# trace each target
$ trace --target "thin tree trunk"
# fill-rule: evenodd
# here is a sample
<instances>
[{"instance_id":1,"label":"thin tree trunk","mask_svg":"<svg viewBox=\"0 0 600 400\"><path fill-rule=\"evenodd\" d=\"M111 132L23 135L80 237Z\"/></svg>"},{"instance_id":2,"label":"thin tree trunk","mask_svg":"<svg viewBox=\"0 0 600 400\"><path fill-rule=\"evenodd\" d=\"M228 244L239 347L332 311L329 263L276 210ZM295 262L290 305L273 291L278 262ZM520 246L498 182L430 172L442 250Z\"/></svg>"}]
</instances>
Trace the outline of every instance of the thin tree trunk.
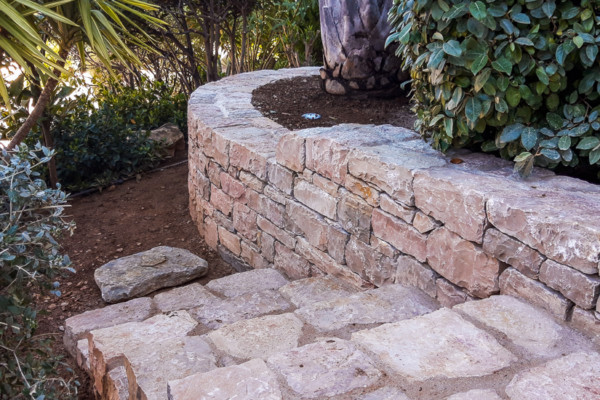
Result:
<instances>
[{"instance_id":1,"label":"thin tree trunk","mask_svg":"<svg viewBox=\"0 0 600 400\"><path fill-rule=\"evenodd\" d=\"M247 32L247 28L248 16L245 12L242 15L242 35L241 44L240 65L241 67L239 72L241 73L246 72L246 69L244 65L246 57L246 50Z\"/></svg>"},{"instance_id":2,"label":"thin tree trunk","mask_svg":"<svg viewBox=\"0 0 600 400\"><path fill-rule=\"evenodd\" d=\"M47 148L52 149L54 148L54 139L50 129L51 125L50 117L44 111L43 118L44 118L41 123L41 129L44 141L44 144ZM57 168L55 157L52 157L48 163L48 168L50 184L53 189L56 189L58 181Z\"/></svg>"}]
</instances>

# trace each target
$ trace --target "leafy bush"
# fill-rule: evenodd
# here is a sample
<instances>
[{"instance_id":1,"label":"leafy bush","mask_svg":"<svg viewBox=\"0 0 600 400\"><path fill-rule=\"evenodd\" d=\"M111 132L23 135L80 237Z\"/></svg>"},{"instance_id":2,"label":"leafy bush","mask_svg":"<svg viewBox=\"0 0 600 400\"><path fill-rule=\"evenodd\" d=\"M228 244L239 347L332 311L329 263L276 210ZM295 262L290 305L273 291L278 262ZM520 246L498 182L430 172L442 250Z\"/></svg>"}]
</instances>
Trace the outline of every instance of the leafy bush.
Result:
<instances>
[{"instance_id":1,"label":"leafy bush","mask_svg":"<svg viewBox=\"0 0 600 400\"><path fill-rule=\"evenodd\" d=\"M484 151L499 151L504 158L514 158L517 170L526 175L535 164L547 167L589 165L597 172L600 168L600 71L599 62L600 24L600 1L519 0L515 1L395 0L390 16L394 30L387 42L400 42L397 54L404 58L404 66L411 70L413 95L419 120L416 127L425 137L431 137L435 147L445 151L452 146L458 147L480 145Z\"/></svg>"},{"instance_id":2,"label":"leafy bush","mask_svg":"<svg viewBox=\"0 0 600 400\"><path fill-rule=\"evenodd\" d=\"M82 96L76 99L74 104L64 103L62 108L52 108L54 120L51 130L54 136L57 153L57 164L59 180L68 188L80 188L95 184L104 184L121 176L126 176L155 165L159 158L157 144L148 140L148 131L169 122L175 122L186 135L187 131L186 112L188 102L183 94L176 95L162 83L146 81L141 89L133 89L117 85L107 88L102 88L93 96Z\"/></svg>"},{"instance_id":3,"label":"leafy bush","mask_svg":"<svg viewBox=\"0 0 600 400\"><path fill-rule=\"evenodd\" d=\"M35 398L75 398L76 389L72 382L68 382L56 376L56 370L62 366L60 360L51 354L49 338L35 337L37 311L31 304L31 290L38 286L42 292L51 289L55 295L60 295L56 284L51 283L52 277L64 271L71 271L69 258L61 254L56 238L63 231L72 231L74 226L62 218L66 197L64 192L47 188L38 171L43 164L49 161L52 153L38 144L32 151L23 145L13 153L1 152L0 157L0 354L0 399Z\"/></svg>"}]
</instances>

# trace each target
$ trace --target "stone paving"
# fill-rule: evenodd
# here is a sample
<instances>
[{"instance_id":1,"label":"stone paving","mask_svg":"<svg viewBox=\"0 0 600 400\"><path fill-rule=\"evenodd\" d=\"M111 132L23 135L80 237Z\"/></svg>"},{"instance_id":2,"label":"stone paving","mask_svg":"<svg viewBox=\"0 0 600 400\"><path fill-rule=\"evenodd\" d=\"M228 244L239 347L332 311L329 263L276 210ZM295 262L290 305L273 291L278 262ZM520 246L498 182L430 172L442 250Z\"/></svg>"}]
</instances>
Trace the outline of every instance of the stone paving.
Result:
<instances>
[{"instance_id":1,"label":"stone paving","mask_svg":"<svg viewBox=\"0 0 600 400\"><path fill-rule=\"evenodd\" d=\"M443 309L420 289L393 284L363 291L327 275L290 281L275 269L257 269L214 280L204 286L195 283L74 316L66 321L64 342L80 365L88 370L100 399L242 400L315 399L348 400L429 400L566 399L589 400L600 398L600 354L592 342L543 310L510 296L500 295Z\"/></svg>"}]
</instances>

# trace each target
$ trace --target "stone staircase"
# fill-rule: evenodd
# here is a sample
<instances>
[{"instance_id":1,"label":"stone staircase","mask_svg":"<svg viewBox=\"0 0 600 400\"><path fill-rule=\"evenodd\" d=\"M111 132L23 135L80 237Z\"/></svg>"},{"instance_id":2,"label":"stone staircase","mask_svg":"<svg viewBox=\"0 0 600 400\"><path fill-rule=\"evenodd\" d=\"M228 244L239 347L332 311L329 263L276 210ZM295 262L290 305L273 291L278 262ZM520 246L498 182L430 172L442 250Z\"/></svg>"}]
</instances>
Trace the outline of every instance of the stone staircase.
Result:
<instances>
[{"instance_id":1,"label":"stone staircase","mask_svg":"<svg viewBox=\"0 0 600 400\"><path fill-rule=\"evenodd\" d=\"M591 342L575 331L558 323L544 311L509 296L498 296L444 308L418 289L395 285L361 291L326 275L290 281L273 269L257 269L214 280L204 286L194 283L157 294L87 312L68 319L65 325L65 345L81 366L88 370L100 399L169 399L176 400L225 399L248 400L293 399L371 400L440 399L460 400L525 399L600 399L600 356Z\"/></svg>"}]
</instances>

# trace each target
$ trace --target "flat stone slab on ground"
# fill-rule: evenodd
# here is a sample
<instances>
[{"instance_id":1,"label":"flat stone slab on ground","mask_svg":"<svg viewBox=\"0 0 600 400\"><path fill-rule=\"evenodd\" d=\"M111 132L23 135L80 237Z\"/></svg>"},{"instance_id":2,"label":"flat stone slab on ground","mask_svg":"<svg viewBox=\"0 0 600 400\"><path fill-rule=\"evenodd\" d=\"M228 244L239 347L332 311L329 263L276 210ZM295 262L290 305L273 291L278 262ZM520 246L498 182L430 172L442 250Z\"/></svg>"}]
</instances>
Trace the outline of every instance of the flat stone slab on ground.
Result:
<instances>
[{"instance_id":1,"label":"flat stone slab on ground","mask_svg":"<svg viewBox=\"0 0 600 400\"><path fill-rule=\"evenodd\" d=\"M168 400L188 400L192 399L213 400L282 400L282 395L275 374L267 368L264 361L260 359L254 359L242 364L221 368L205 373L195 374L185 378L168 382Z\"/></svg>"},{"instance_id":2,"label":"flat stone slab on ground","mask_svg":"<svg viewBox=\"0 0 600 400\"><path fill-rule=\"evenodd\" d=\"M189 336L138 346L125 350L125 367L129 384L129 392L130 398L145 400L163 400L167 391L167 384L168 380L180 379L196 373L207 372L216 368L216 360L209 345L201 336Z\"/></svg>"},{"instance_id":3,"label":"flat stone slab on ground","mask_svg":"<svg viewBox=\"0 0 600 400\"><path fill-rule=\"evenodd\" d=\"M273 269L257 269L231 275L218 279L210 281L205 287L226 297L234 297L253 292L257 292L270 289L278 289L288 283L287 279L277 271Z\"/></svg>"},{"instance_id":4,"label":"flat stone slab on ground","mask_svg":"<svg viewBox=\"0 0 600 400\"><path fill-rule=\"evenodd\" d=\"M194 283L157 294L153 299L158 309L163 313L171 311L184 310L206 305L213 305L221 300L211 293L202 285L198 283Z\"/></svg>"},{"instance_id":5,"label":"flat stone slab on ground","mask_svg":"<svg viewBox=\"0 0 600 400\"><path fill-rule=\"evenodd\" d=\"M432 378L456 378L485 376L508 366L518 358L504 348L489 334L468 322L455 312L447 309L441 309L432 313L408 320L383 325L379 327L354 333L351 339L377 355L390 369L412 381L422 381Z\"/></svg>"},{"instance_id":6,"label":"flat stone slab on ground","mask_svg":"<svg viewBox=\"0 0 600 400\"><path fill-rule=\"evenodd\" d=\"M396 388L390 387L384 387L375 391L362 396L356 400L410 400L402 391Z\"/></svg>"},{"instance_id":7,"label":"flat stone slab on ground","mask_svg":"<svg viewBox=\"0 0 600 400\"><path fill-rule=\"evenodd\" d=\"M333 300L316 303L299 309L294 312L321 332L339 329L351 324L365 324L394 322L431 312L439 307L429 296L417 289L396 285L388 285L380 288L354 294L350 296Z\"/></svg>"},{"instance_id":8,"label":"flat stone slab on ground","mask_svg":"<svg viewBox=\"0 0 600 400\"><path fill-rule=\"evenodd\" d=\"M77 341L85 338L85 336L89 331L108 327L130 322L137 322L142 321L152 316L153 310L153 303L151 299L147 298L141 298L132 300L119 304L113 305L98 309L87 311L81 314L68 318L65 322L65 331L63 341L67 350L73 357L77 357Z\"/></svg>"},{"instance_id":9,"label":"flat stone slab on ground","mask_svg":"<svg viewBox=\"0 0 600 400\"><path fill-rule=\"evenodd\" d=\"M288 386L303 399L320 399L349 392L355 389L367 387L376 383L382 375L367 355L357 349L353 343L344 340L332 338L328 340L310 344L271 357L266 361L269 367L283 376Z\"/></svg>"},{"instance_id":10,"label":"flat stone slab on ground","mask_svg":"<svg viewBox=\"0 0 600 400\"><path fill-rule=\"evenodd\" d=\"M222 351L233 357L244 359L261 358L265 359L273 354L289 350L298 346L298 341L302 331L303 323L292 313L267 316L236 322L209 333L208 336L218 350Z\"/></svg>"},{"instance_id":11,"label":"flat stone slab on ground","mask_svg":"<svg viewBox=\"0 0 600 400\"><path fill-rule=\"evenodd\" d=\"M297 280L289 283L279 289L280 293L290 301L297 307L303 307L317 302L334 300L339 298L346 297L356 292L358 290L352 287L343 285L339 280L329 276L314 277Z\"/></svg>"},{"instance_id":12,"label":"flat stone slab on ground","mask_svg":"<svg viewBox=\"0 0 600 400\"><path fill-rule=\"evenodd\" d=\"M511 296L499 295L482 300L465 303L455 306L454 310L460 311L484 324L501 332L507 336L510 341L532 353L541 356L554 354L561 349L554 348L562 336L563 329L550 315L541 311L530 305Z\"/></svg>"},{"instance_id":13,"label":"flat stone slab on ground","mask_svg":"<svg viewBox=\"0 0 600 400\"><path fill-rule=\"evenodd\" d=\"M551 361L518 374L511 381L506 388L506 392L511 400L528 400L532 399L555 400L596 400L600 398L600 353L591 353L577 352Z\"/></svg>"},{"instance_id":14,"label":"flat stone slab on ground","mask_svg":"<svg viewBox=\"0 0 600 400\"><path fill-rule=\"evenodd\" d=\"M446 398L446 400L503 400L498 395L496 391L491 389L476 389L465 392L457 393Z\"/></svg>"},{"instance_id":15,"label":"flat stone slab on ground","mask_svg":"<svg viewBox=\"0 0 600 400\"><path fill-rule=\"evenodd\" d=\"M112 303L144 295L165 287L176 286L205 275L208 271L208 265L206 261L186 250L165 246L159 246L150 250L117 259L103 265L95 271L94 278L101 291L103 299L107 302Z\"/></svg>"}]
</instances>

